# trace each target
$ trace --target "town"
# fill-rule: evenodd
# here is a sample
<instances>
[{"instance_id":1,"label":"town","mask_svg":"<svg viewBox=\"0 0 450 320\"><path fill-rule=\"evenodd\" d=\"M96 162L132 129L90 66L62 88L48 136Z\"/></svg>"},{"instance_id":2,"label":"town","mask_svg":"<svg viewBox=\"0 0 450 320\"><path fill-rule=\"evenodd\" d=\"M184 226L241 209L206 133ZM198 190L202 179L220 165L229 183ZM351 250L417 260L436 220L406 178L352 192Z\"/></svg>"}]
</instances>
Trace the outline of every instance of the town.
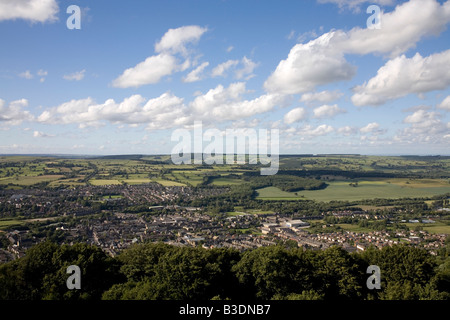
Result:
<instances>
[{"instance_id":1,"label":"town","mask_svg":"<svg viewBox=\"0 0 450 320\"><path fill-rule=\"evenodd\" d=\"M336 244L348 252L363 251L370 246L381 248L401 243L427 249L432 255L445 246L446 234L430 233L420 228L401 228L405 224L414 225L432 224L443 215L448 214L448 209L429 210L428 214L420 219L400 220L401 209L390 208L389 213L370 210L353 210L325 211L315 215L248 210L212 213L204 207L187 206L177 204L221 195L227 192L228 188L196 188L181 186L163 186L157 183L136 185L117 185L72 187L57 191L36 189L0 190L0 215L26 218L14 220L16 224L0 231L0 262L5 262L24 256L28 248L47 239L63 244L82 242L100 247L103 251L112 256L136 243L162 242L178 246L200 246L206 249L228 247L242 250L280 244L315 250L322 250ZM358 229L358 225L340 223L357 220L360 226L382 222L385 226L396 225L400 228L382 228L376 231L365 228Z\"/></svg>"}]
</instances>

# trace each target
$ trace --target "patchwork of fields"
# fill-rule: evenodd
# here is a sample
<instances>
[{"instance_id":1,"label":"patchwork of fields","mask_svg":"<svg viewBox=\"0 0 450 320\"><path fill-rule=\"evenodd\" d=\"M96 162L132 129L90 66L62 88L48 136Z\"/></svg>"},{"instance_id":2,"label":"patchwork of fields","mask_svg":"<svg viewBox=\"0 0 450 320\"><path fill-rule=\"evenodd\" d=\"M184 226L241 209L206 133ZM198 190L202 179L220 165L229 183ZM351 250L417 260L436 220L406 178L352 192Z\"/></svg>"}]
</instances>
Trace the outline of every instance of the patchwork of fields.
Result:
<instances>
[{"instance_id":1,"label":"patchwork of fields","mask_svg":"<svg viewBox=\"0 0 450 320\"><path fill-rule=\"evenodd\" d=\"M450 193L450 159L446 157L393 157L371 156L332 156L288 156L280 158L280 170L292 170L296 172L315 170L321 171L320 175L311 177L326 182L328 187L318 190L300 190L296 192L283 191L277 186L256 187L257 199L290 201L313 200L326 202L335 200L354 201L378 198L430 197L443 194ZM252 182L254 177L245 175L250 172L260 172L257 167L224 164L211 166L177 165L170 163L170 156L124 156L84 159L70 159L54 157L14 156L0 156L0 188L18 189L35 185L54 187L62 186L95 185L141 184L155 182L167 186L197 186L201 185L222 186L236 186ZM353 177L348 174L369 173L380 173L381 177ZM393 173L412 176L409 178L385 178Z\"/></svg>"},{"instance_id":2,"label":"patchwork of fields","mask_svg":"<svg viewBox=\"0 0 450 320\"><path fill-rule=\"evenodd\" d=\"M426 197L450 193L450 184L448 180L434 179L417 179L413 180L405 179L373 179L369 180L359 180L357 186L351 186L352 181L336 181L326 182L329 184L327 188L320 190L308 190L295 192L286 192L274 187L268 187L257 190L258 194L257 198L265 200L302 200L331 201L335 200L350 201L379 198L392 199L410 197Z\"/></svg>"}]
</instances>

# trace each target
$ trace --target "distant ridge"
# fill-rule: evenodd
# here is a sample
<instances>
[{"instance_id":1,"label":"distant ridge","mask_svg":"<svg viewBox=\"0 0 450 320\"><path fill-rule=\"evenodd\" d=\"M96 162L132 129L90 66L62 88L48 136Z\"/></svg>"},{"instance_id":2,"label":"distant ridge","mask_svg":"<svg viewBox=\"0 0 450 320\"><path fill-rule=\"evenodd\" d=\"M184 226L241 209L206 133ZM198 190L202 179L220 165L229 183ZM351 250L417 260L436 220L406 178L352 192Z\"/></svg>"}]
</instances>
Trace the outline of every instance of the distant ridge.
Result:
<instances>
[{"instance_id":1,"label":"distant ridge","mask_svg":"<svg viewBox=\"0 0 450 320\"><path fill-rule=\"evenodd\" d=\"M49 157L56 158L79 159L128 159L132 160L141 159L147 157L166 157L171 155L169 154L128 154L106 155L84 154L0 154L0 157L10 157L14 156L31 157ZM449 159L450 155L397 155L393 154L385 155L379 154L381 155L373 154L368 155L360 154L337 154L331 153L329 154L280 154L279 156L284 158L295 157L318 157L337 156L358 157L371 156L392 157L415 158L434 158Z\"/></svg>"}]
</instances>

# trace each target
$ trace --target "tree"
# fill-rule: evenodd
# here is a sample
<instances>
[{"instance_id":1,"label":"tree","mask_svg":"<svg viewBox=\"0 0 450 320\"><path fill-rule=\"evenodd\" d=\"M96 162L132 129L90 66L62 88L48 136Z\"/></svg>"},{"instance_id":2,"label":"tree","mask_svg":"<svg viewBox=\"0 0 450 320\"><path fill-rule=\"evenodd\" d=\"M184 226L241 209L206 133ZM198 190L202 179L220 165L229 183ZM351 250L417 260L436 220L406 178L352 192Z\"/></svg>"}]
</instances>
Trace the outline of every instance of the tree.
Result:
<instances>
[{"instance_id":1,"label":"tree","mask_svg":"<svg viewBox=\"0 0 450 320\"><path fill-rule=\"evenodd\" d=\"M333 246L318 253L314 261L314 268L316 276L315 282L313 288L324 295L324 299L360 299L362 290L361 275L363 271L361 267L354 258L339 246Z\"/></svg>"},{"instance_id":2,"label":"tree","mask_svg":"<svg viewBox=\"0 0 450 320\"><path fill-rule=\"evenodd\" d=\"M115 282L119 281L118 267L115 260L105 255L99 248L83 244L67 245L59 246L47 240L29 249L23 258L4 264L0 268L0 299L29 300L54 299L60 300L73 299L99 299L102 293ZM81 290L69 290L66 285L67 276L66 270L69 265L76 265L80 267L82 273L81 278Z\"/></svg>"},{"instance_id":3,"label":"tree","mask_svg":"<svg viewBox=\"0 0 450 320\"><path fill-rule=\"evenodd\" d=\"M242 258L233 268L248 299L270 299L276 295L286 296L291 293L300 293L306 289L311 289L309 279L313 269L308 258L309 254L302 251L302 249L286 249L281 246L272 246L270 247L261 247L257 249L247 251L243 254Z\"/></svg>"}]
</instances>

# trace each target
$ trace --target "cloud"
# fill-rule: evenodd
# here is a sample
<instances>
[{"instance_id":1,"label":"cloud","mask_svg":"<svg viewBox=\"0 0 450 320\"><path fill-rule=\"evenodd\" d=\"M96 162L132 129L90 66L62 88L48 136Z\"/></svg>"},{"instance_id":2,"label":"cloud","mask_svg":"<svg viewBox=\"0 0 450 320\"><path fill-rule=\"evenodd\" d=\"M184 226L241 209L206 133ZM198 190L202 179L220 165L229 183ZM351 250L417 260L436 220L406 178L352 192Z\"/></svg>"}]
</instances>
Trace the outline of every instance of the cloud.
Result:
<instances>
[{"instance_id":1,"label":"cloud","mask_svg":"<svg viewBox=\"0 0 450 320\"><path fill-rule=\"evenodd\" d=\"M48 71L41 69L39 71L38 69L37 75L43 77L47 76L48 75Z\"/></svg>"},{"instance_id":2,"label":"cloud","mask_svg":"<svg viewBox=\"0 0 450 320\"><path fill-rule=\"evenodd\" d=\"M337 104L333 104L335 105L323 105L314 109L313 111L314 115L314 118L331 118L338 114L342 113L346 113L346 111L338 107Z\"/></svg>"},{"instance_id":3,"label":"cloud","mask_svg":"<svg viewBox=\"0 0 450 320\"><path fill-rule=\"evenodd\" d=\"M326 3L331 3L336 4L339 8L344 9L349 9L355 11L353 12L358 12L360 11L360 7L365 3L382 5L384 6L391 5L395 4L396 0L317 0L318 2L323 4Z\"/></svg>"},{"instance_id":4,"label":"cloud","mask_svg":"<svg viewBox=\"0 0 450 320\"><path fill-rule=\"evenodd\" d=\"M205 113L210 111L210 110L219 106L227 104L231 102L236 102L241 100L242 95L246 92L245 83L243 82L231 83L228 88L223 87L225 86L219 85L213 89L211 89L205 94L199 96L195 98L191 105L194 110L198 113Z\"/></svg>"},{"instance_id":5,"label":"cloud","mask_svg":"<svg viewBox=\"0 0 450 320\"><path fill-rule=\"evenodd\" d=\"M224 76L228 69L229 69L234 66L235 66L240 62L237 60L229 60L225 62L218 65L212 70L211 75L213 77Z\"/></svg>"},{"instance_id":6,"label":"cloud","mask_svg":"<svg viewBox=\"0 0 450 320\"><path fill-rule=\"evenodd\" d=\"M209 65L209 62L204 62L199 66L188 74L183 80L183 82L193 82L198 81L202 79L201 74L205 68Z\"/></svg>"},{"instance_id":7,"label":"cloud","mask_svg":"<svg viewBox=\"0 0 450 320\"><path fill-rule=\"evenodd\" d=\"M241 80L241 79L248 80L254 76L253 71L258 65L258 64L254 62L250 59L245 56L240 60L228 60L216 66L211 72L212 77L226 76L228 71L234 68L234 75L236 79ZM239 65L243 66L238 69L235 68Z\"/></svg>"},{"instance_id":8,"label":"cloud","mask_svg":"<svg viewBox=\"0 0 450 320\"><path fill-rule=\"evenodd\" d=\"M33 76L29 70L26 70L26 71L19 74L19 77L27 79L32 79L33 77Z\"/></svg>"},{"instance_id":9,"label":"cloud","mask_svg":"<svg viewBox=\"0 0 450 320\"><path fill-rule=\"evenodd\" d=\"M380 129L380 125L376 122L372 122L361 128L360 127L360 132L365 134L370 133L374 135L378 135L382 134L386 132L386 130Z\"/></svg>"},{"instance_id":10,"label":"cloud","mask_svg":"<svg viewBox=\"0 0 450 320\"><path fill-rule=\"evenodd\" d=\"M34 131L33 133L33 137L37 138L41 138L54 137L54 135L50 135L42 132L40 131Z\"/></svg>"},{"instance_id":11,"label":"cloud","mask_svg":"<svg viewBox=\"0 0 450 320\"><path fill-rule=\"evenodd\" d=\"M198 41L203 33L208 29L197 26L184 26L176 29L169 29L164 35L159 42L155 43L155 52L159 54L148 57L145 61L139 63L135 66L127 69L117 78L112 82L112 86L120 88L139 87L143 85L158 83L165 76L171 75L175 72L184 71L190 66L190 61L187 57L182 64L179 64L175 55L179 53L186 57L188 53L186 45L190 43L194 43Z\"/></svg>"},{"instance_id":12,"label":"cloud","mask_svg":"<svg viewBox=\"0 0 450 320\"><path fill-rule=\"evenodd\" d=\"M324 90L326 91L316 92L306 93L302 95L299 101L302 102L309 103L317 101L317 102L324 103L328 103L338 99L344 94L338 90L330 91Z\"/></svg>"},{"instance_id":13,"label":"cloud","mask_svg":"<svg viewBox=\"0 0 450 320\"><path fill-rule=\"evenodd\" d=\"M313 128L312 126L308 125L300 129L297 133L301 136L310 136L308 137L322 136L330 133L334 131L334 127L324 124L323 124Z\"/></svg>"},{"instance_id":14,"label":"cloud","mask_svg":"<svg viewBox=\"0 0 450 320\"><path fill-rule=\"evenodd\" d=\"M66 80L71 81L79 81L83 79L85 75L86 70L84 68L83 70L75 72L71 74L65 75L62 77Z\"/></svg>"},{"instance_id":15,"label":"cloud","mask_svg":"<svg viewBox=\"0 0 450 320\"><path fill-rule=\"evenodd\" d=\"M440 90L444 89L450 85L450 70L448 67L450 64L450 49L444 52L433 54L424 58L417 52L412 58L408 58L404 55L388 61L385 65L378 70L377 75L364 84L354 88L355 93L351 99L356 106L375 105L383 104L387 101L405 96L411 93L419 94L435 90Z\"/></svg>"},{"instance_id":16,"label":"cloud","mask_svg":"<svg viewBox=\"0 0 450 320\"><path fill-rule=\"evenodd\" d=\"M416 43L425 37L438 34L443 31L450 20L450 1L441 4L435 0L411 0L396 7L394 11L381 14L381 29L377 30L356 27L348 31L334 30L324 34L319 37L304 44L300 43L295 45L290 51L286 59L280 61L274 72L267 79L264 84L266 91L288 94L294 94L312 91L318 86L350 79L355 75L356 67L347 62L344 55L351 54L365 55L370 54L381 54L393 58L416 46ZM351 2L339 1L343 4Z\"/></svg>"},{"instance_id":17,"label":"cloud","mask_svg":"<svg viewBox=\"0 0 450 320\"><path fill-rule=\"evenodd\" d=\"M300 34L297 36L296 40L298 43L302 43L306 41L306 40L310 40L318 37L318 35L315 30L311 30Z\"/></svg>"},{"instance_id":18,"label":"cloud","mask_svg":"<svg viewBox=\"0 0 450 320\"><path fill-rule=\"evenodd\" d=\"M117 78L113 81L112 86L120 88L137 87L148 84L154 84L159 82L162 77L169 75L180 69L174 56L166 54L161 54L149 57L144 61L131 68L127 69Z\"/></svg>"},{"instance_id":19,"label":"cloud","mask_svg":"<svg viewBox=\"0 0 450 320\"><path fill-rule=\"evenodd\" d=\"M448 96L436 107L443 110L450 111L450 96Z\"/></svg>"},{"instance_id":20,"label":"cloud","mask_svg":"<svg viewBox=\"0 0 450 320\"><path fill-rule=\"evenodd\" d=\"M446 123L442 121L442 115L434 111L429 111L426 109L420 109L405 117L406 118L402 121L409 126L401 130L398 133L393 139L397 142L406 143L410 144L415 143L440 144L450 130L450 122Z\"/></svg>"},{"instance_id":21,"label":"cloud","mask_svg":"<svg viewBox=\"0 0 450 320\"><path fill-rule=\"evenodd\" d=\"M257 63L256 63L244 56L242 60L241 59L241 63L243 66L242 68L235 71L235 75L236 79L241 79L245 78L246 81L254 76L253 71L258 65Z\"/></svg>"},{"instance_id":22,"label":"cloud","mask_svg":"<svg viewBox=\"0 0 450 320\"><path fill-rule=\"evenodd\" d=\"M207 28L203 28L195 25L185 26L179 28L173 29L169 29L155 46L155 52L160 53L169 53L174 54L179 53L186 54L187 52L186 45L189 43L193 43L197 42L200 38L207 30Z\"/></svg>"},{"instance_id":23,"label":"cloud","mask_svg":"<svg viewBox=\"0 0 450 320\"><path fill-rule=\"evenodd\" d=\"M147 129L153 130L173 128L187 125L195 120L200 120L206 123L218 123L230 120L240 120L258 114L267 112L278 106L283 107L289 103L288 97L276 94L267 94L248 100L243 98L243 94L247 93L244 82L230 84L227 88L220 85L204 94L198 95L194 100L187 104L179 97L167 92L156 98L147 100L140 95L133 95L120 102L109 99L102 103L97 103L91 98L82 99L65 102L56 107L44 110L36 120L40 123L53 124L78 124L79 128L94 127L101 127L108 123L116 125L146 125Z\"/></svg>"},{"instance_id":24,"label":"cloud","mask_svg":"<svg viewBox=\"0 0 450 320\"><path fill-rule=\"evenodd\" d=\"M266 94L250 100L243 100L243 94L247 92L244 82L231 83L227 89L220 85L204 94L196 97L189 105L191 112L198 120L215 121L237 120L270 111L277 106L285 106L288 102L288 97L277 94Z\"/></svg>"},{"instance_id":25,"label":"cloud","mask_svg":"<svg viewBox=\"0 0 450 320\"><path fill-rule=\"evenodd\" d=\"M41 83L45 81L45 77L48 75L48 71L41 69L39 71L38 69L37 75L41 77L39 81L41 82Z\"/></svg>"},{"instance_id":26,"label":"cloud","mask_svg":"<svg viewBox=\"0 0 450 320\"><path fill-rule=\"evenodd\" d=\"M440 123L440 119L438 117L438 113L433 111L429 112L425 110L421 109L416 111L411 115L407 116L404 120L405 123L414 124L420 124L421 127L430 127L439 123Z\"/></svg>"},{"instance_id":27,"label":"cloud","mask_svg":"<svg viewBox=\"0 0 450 320\"><path fill-rule=\"evenodd\" d=\"M277 92L287 94L294 94L312 91L317 86L339 81L352 79L356 71L355 67L350 65L344 58L343 53L333 49L330 45L330 41L334 38L334 32L324 34L320 37L305 44L298 44L293 47L288 55L287 59L281 61L275 70L264 83L265 89L269 92Z\"/></svg>"},{"instance_id":28,"label":"cloud","mask_svg":"<svg viewBox=\"0 0 450 320\"><path fill-rule=\"evenodd\" d=\"M450 2L448 1L442 5L438 2L434 0L411 0L396 7L394 11L387 13L382 13L380 19L381 29L373 30L366 28L354 28L348 32L338 31L336 36L334 45L345 53L362 54L376 53L385 54L393 58L415 47L416 43L426 36L437 35L444 30L446 26L450 21Z\"/></svg>"},{"instance_id":29,"label":"cloud","mask_svg":"<svg viewBox=\"0 0 450 320\"><path fill-rule=\"evenodd\" d=\"M294 38L295 34L295 30L291 30L290 32L286 37L286 39L291 40Z\"/></svg>"},{"instance_id":30,"label":"cloud","mask_svg":"<svg viewBox=\"0 0 450 320\"><path fill-rule=\"evenodd\" d=\"M284 121L286 124L290 124L306 119L307 115L306 109L298 107L291 110L287 113L286 113L284 117Z\"/></svg>"},{"instance_id":31,"label":"cloud","mask_svg":"<svg viewBox=\"0 0 450 320\"><path fill-rule=\"evenodd\" d=\"M340 134L347 136L352 135L357 133L358 129L354 127L348 126L343 126L345 127L338 128L337 131Z\"/></svg>"},{"instance_id":32,"label":"cloud","mask_svg":"<svg viewBox=\"0 0 450 320\"><path fill-rule=\"evenodd\" d=\"M57 14L59 10L58 3L54 0L2 0L0 3L0 21L22 19L33 22L53 22L58 20Z\"/></svg>"},{"instance_id":33,"label":"cloud","mask_svg":"<svg viewBox=\"0 0 450 320\"><path fill-rule=\"evenodd\" d=\"M34 78L34 75L28 70L26 70L26 71L19 74L18 76L22 78L27 79L29 80ZM40 78L39 80L41 83L45 81L45 76L49 75L48 74L48 71L41 69L36 73Z\"/></svg>"},{"instance_id":34,"label":"cloud","mask_svg":"<svg viewBox=\"0 0 450 320\"><path fill-rule=\"evenodd\" d=\"M114 124L120 124L139 125L146 124L148 128L156 128L160 129L169 128L175 125L185 122L185 107L182 99L169 93L165 93L156 98L148 100L139 95L133 95L118 103L112 99L108 99L103 103L98 104L91 98L68 101L56 107L45 111L37 118L37 122L51 124L78 124L80 128L91 127L98 127L103 126L107 122Z\"/></svg>"},{"instance_id":35,"label":"cloud","mask_svg":"<svg viewBox=\"0 0 450 320\"><path fill-rule=\"evenodd\" d=\"M25 121L32 121L34 118L32 114L28 111L22 110L28 106L28 102L26 99L22 99L13 101L7 104L4 100L0 99L0 126L18 125Z\"/></svg>"}]
</instances>

